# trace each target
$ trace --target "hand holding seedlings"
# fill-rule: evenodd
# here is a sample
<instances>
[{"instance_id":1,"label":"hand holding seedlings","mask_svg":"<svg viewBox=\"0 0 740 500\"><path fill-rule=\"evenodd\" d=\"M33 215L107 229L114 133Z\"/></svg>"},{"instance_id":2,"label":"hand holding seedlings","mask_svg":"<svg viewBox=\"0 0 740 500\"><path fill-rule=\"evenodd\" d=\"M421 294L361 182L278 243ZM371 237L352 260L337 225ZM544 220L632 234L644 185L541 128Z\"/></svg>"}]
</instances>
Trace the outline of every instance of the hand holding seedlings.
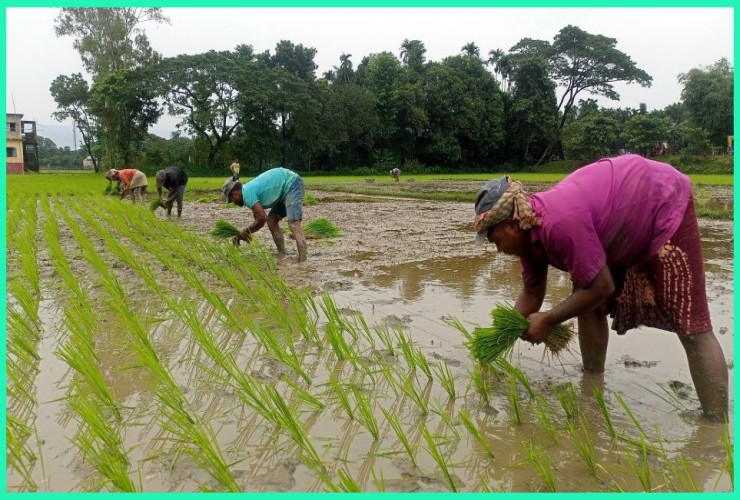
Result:
<instances>
[{"instance_id":1,"label":"hand holding seedlings","mask_svg":"<svg viewBox=\"0 0 740 500\"><path fill-rule=\"evenodd\" d=\"M527 318L529 324L526 331L521 336L522 339L534 344L538 344L546 340L551 333L553 326L549 321L548 315L543 312L537 312L529 315Z\"/></svg>"}]
</instances>

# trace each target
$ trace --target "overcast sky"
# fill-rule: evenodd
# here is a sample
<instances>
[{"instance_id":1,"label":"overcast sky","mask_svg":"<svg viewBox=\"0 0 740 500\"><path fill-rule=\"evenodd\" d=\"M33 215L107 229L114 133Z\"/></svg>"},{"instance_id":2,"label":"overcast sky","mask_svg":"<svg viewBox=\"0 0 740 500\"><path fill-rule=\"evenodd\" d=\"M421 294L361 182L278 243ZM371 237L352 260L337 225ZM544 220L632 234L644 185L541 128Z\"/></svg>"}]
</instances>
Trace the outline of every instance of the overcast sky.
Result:
<instances>
[{"instance_id":1,"label":"overcast sky","mask_svg":"<svg viewBox=\"0 0 740 500\"><path fill-rule=\"evenodd\" d=\"M162 12L171 19L171 24L148 24L145 28L153 48L165 56L201 53L210 50L230 50L239 44L253 45L256 53L273 49L281 39L316 49L317 76L339 64L339 55L349 53L355 68L364 56L385 50L397 55L404 38L421 40L425 44L427 60L438 61L448 56L459 54L463 45L474 41L485 60L492 49L508 50L524 37L551 41L561 28L571 24L591 33L616 38L617 48L630 56L637 66L653 77L652 87L617 85L621 101L598 100L603 107L635 107L644 102L651 111L680 101L681 86L676 75L697 67L711 65L723 57L733 61L733 10L728 8L340 8L165 8ZM60 146L72 146L72 125L55 122L51 116L57 107L49 93L49 86L55 77L84 71L71 37L55 38L53 25L59 8L7 8L6 24L6 111L24 113L24 119L37 121L40 135L51 138ZM151 131L167 138L177 121L164 115ZM579 99L587 99L589 95L581 92Z\"/></svg>"}]
</instances>

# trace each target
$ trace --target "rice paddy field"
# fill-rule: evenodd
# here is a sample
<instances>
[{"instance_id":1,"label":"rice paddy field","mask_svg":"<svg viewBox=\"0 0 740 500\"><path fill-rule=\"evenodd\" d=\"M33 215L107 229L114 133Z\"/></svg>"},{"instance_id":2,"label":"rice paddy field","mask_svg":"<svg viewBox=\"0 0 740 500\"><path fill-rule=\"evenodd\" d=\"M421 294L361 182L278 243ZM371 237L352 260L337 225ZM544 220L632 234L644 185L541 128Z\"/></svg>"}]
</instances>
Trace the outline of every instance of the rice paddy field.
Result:
<instances>
[{"instance_id":1,"label":"rice paddy field","mask_svg":"<svg viewBox=\"0 0 740 500\"><path fill-rule=\"evenodd\" d=\"M515 300L519 284L517 263L490 248L473 245L472 202L418 193L451 193L464 198L482 182L476 179L376 179L308 180L304 227L317 220L307 262L297 263L295 243L286 236L287 258L278 259L266 228L241 247L210 235L217 219L243 229L252 219L248 210L223 204L217 179L192 179L181 220L149 209L152 192L141 206L104 195L106 181L91 174L8 177L6 208L6 490L50 492L115 491L160 492L234 491L267 492L381 491L394 492L675 492L730 492L734 490L734 409L725 425L702 420L681 345L672 334L642 328L611 340L604 376L582 376L576 341L557 356L523 342L490 364L476 363L468 346L475 327L490 327L492 308ZM713 326L731 368L730 402L734 408L733 221L700 218ZM547 307L569 294L569 277L556 271L549 276ZM701 185L707 204L732 205L732 186Z\"/></svg>"}]
</instances>

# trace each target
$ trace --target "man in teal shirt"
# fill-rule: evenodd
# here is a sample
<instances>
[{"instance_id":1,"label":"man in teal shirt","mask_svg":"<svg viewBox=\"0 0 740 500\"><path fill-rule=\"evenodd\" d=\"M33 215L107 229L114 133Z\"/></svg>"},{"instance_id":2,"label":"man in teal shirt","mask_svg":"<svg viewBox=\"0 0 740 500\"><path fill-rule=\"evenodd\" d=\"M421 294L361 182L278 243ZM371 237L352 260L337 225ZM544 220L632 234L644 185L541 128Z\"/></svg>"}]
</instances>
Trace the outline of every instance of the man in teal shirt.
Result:
<instances>
[{"instance_id":1,"label":"man in teal shirt","mask_svg":"<svg viewBox=\"0 0 740 500\"><path fill-rule=\"evenodd\" d=\"M252 211L255 220L249 227L242 230L236 240L250 242L252 234L260 229L267 223L277 248L279 256L285 256L284 236L279 226L279 221L287 216L289 227L295 238L297 246L299 263L307 259L307 249L305 237L301 226L304 191L304 182L298 174L288 169L277 167L259 175L244 185L234 178L228 178L223 187L224 195L227 203L231 202L239 206L247 205ZM269 214L264 210L270 208Z\"/></svg>"}]
</instances>

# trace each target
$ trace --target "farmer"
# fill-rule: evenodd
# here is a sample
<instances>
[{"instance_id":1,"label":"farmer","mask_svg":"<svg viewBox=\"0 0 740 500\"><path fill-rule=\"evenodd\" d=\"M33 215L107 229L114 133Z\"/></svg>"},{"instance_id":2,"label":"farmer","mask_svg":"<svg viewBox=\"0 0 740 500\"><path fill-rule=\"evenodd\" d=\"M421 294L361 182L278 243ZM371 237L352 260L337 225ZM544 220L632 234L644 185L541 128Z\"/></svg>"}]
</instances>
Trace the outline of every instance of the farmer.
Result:
<instances>
[{"instance_id":1,"label":"farmer","mask_svg":"<svg viewBox=\"0 0 740 500\"><path fill-rule=\"evenodd\" d=\"M307 259L307 249L305 237L301 226L304 191L304 182L298 174L288 169L277 167L269 170L259 175L244 185L232 177L225 182L223 190L226 201L241 206L247 205L252 211L255 220L252 225L240 232L236 239L237 244L241 241L250 242L252 234L262 228L267 223L280 256L285 256L285 248L283 234L278 224L281 219L287 216L289 227L295 238L297 246L299 263ZM268 215L265 211L267 207L271 209Z\"/></svg>"},{"instance_id":2,"label":"farmer","mask_svg":"<svg viewBox=\"0 0 740 500\"><path fill-rule=\"evenodd\" d=\"M239 179L240 171L240 166L239 159L235 158L232 163L229 167L232 173L232 177L235 181Z\"/></svg>"},{"instance_id":3,"label":"farmer","mask_svg":"<svg viewBox=\"0 0 740 500\"><path fill-rule=\"evenodd\" d=\"M187 174L182 167L172 166L161 170L157 171L155 178L158 197L162 198L162 186L168 190L168 197L164 202L164 206L166 210L167 216L171 216L171 210L174 202L177 201L177 217L181 218L184 194L188 180Z\"/></svg>"},{"instance_id":4,"label":"farmer","mask_svg":"<svg viewBox=\"0 0 740 500\"><path fill-rule=\"evenodd\" d=\"M400 176L401 172L399 168L394 168L390 171L390 175L397 181L395 182L400 182Z\"/></svg>"},{"instance_id":5,"label":"farmer","mask_svg":"<svg viewBox=\"0 0 740 500\"><path fill-rule=\"evenodd\" d=\"M143 204L143 195L146 191L148 186L148 181L144 173L136 169L121 169L123 170L109 169L105 176L107 180L111 181L115 180L123 183L124 188L120 196L123 200L130 193L132 203L137 199Z\"/></svg>"},{"instance_id":6,"label":"farmer","mask_svg":"<svg viewBox=\"0 0 740 500\"><path fill-rule=\"evenodd\" d=\"M685 350L692 379L705 416L715 420L726 418L728 406L728 371L723 352L712 330L706 295L701 243L689 178L670 166L635 155L626 155L615 158L603 159L578 169L549 190L531 195L524 191L521 182L512 182L508 176L489 181L478 193L475 208L476 241L489 240L501 252L520 257L523 286L514 307L530 321L523 339L536 344L544 341L554 326L574 317L578 317L578 333L584 372L600 373L604 371L608 339L607 312L613 319L611 327L620 335L641 325L675 332ZM569 297L549 310L540 312L546 290L548 265L570 273L574 289Z\"/></svg>"}]
</instances>

